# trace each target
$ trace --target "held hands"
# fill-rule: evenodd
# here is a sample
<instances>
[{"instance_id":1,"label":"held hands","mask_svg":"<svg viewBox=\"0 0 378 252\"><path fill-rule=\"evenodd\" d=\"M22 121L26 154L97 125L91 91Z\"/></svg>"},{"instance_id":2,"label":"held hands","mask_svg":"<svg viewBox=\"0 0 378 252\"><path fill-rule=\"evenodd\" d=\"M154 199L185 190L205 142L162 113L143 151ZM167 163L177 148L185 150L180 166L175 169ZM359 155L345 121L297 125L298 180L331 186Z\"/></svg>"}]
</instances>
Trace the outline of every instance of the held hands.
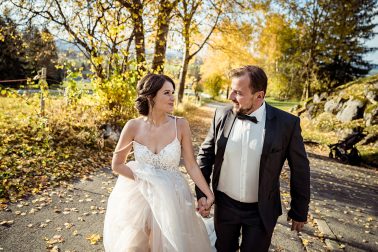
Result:
<instances>
[{"instance_id":1,"label":"held hands","mask_svg":"<svg viewBox=\"0 0 378 252\"><path fill-rule=\"evenodd\" d=\"M201 215L203 217L208 217L210 213L211 207L213 205L214 201L214 196L212 195L207 197L203 197L198 200L198 205L197 210Z\"/></svg>"},{"instance_id":2,"label":"held hands","mask_svg":"<svg viewBox=\"0 0 378 252\"><path fill-rule=\"evenodd\" d=\"M292 221L291 231L295 231L294 230L298 232L300 232L304 226L304 224L307 224L307 220L306 222L302 222L296 221L292 219L289 217L287 217L287 221L291 221L290 220Z\"/></svg>"}]
</instances>

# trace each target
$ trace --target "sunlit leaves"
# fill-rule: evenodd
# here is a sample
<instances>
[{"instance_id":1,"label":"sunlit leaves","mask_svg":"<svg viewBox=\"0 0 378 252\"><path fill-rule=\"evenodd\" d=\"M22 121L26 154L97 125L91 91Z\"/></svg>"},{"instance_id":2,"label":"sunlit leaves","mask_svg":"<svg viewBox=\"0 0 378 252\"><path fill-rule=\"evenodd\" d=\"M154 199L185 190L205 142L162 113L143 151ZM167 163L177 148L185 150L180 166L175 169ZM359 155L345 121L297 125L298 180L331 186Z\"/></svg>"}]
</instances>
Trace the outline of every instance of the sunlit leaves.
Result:
<instances>
[{"instance_id":1,"label":"sunlit leaves","mask_svg":"<svg viewBox=\"0 0 378 252\"><path fill-rule=\"evenodd\" d=\"M101 236L98 234L94 234L90 235L86 238L92 245L96 245L101 239Z\"/></svg>"},{"instance_id":2,"label":"sunlit leaves","mask_svg":"<svg viewBox=\"0 0 378 252\"><path fill-rule=\"evenodd\" d=\"M252 25L245 23L240 25L226 20L220 24L219 28L215 32L210 42L211 47L209 47L207 56L204 60L204 64L201 68L201 73L203 74L203 78L206 79L211 76L218 75L224 78L226 78L229 71L233 68L238 67L247 63L252 64L257 61L254 58L250 49L252 41Z\"/></svg>"},{"instance_id":3,"label":"sunlit leaves","mask_svg":"<svg viewBox=\"0 0 378 252\"><path fill-rule=\"evenodd\" d=\"M63 101L57 101L47 100L47 115L49 119L38 118L35 114L34 107L38 106L38 98L34 100L30 98L30 107L20 98L2 98L1 103L3 108L0 112L0 126L3 130L0 137L5 140L0 142L0 155L2 161L0 167L0 196L1 202L14 201L23 196L38 193L46 187L59 185L62 181L80 177L91 172L99 167L107 165L110 158L98 151L98 131L93 119L99 116L87 115L95 111L90 106L82 104L81 107L66 109ZM24 212L20 211L20 215Z\"/></svg>"}]
</instances>

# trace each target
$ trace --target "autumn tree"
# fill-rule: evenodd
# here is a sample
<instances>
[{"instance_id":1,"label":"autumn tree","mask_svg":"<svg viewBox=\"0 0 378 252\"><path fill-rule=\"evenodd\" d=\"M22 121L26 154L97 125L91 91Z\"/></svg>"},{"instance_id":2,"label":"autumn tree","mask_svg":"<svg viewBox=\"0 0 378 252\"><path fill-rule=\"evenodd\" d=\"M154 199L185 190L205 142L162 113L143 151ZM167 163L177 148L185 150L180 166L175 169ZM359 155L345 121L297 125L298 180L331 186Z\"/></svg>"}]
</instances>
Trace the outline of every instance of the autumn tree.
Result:
<instances>
[{"instance_id":1,"label":"autumn tree","mask_svg":"<svg viewBox=\"0 0 378 252\"><path fill-rule=\"evenodd\" d=\"M201 72L203 80L208 86L212 83L219 84L216 80L225 80L230 70L234 68L249 64L255 64L256 60L252 55L252 39L253 29L251 24L247 23L239 23L233 22L229 19L224 19L215 30L213 35L209 42L209 45L206 51L206 58L204 58L204 63L201 67ZM228 93L230 82L222 81L222 84L227 83L226 86L222 86L220 87L227 90L226 96ZM216 78L217 75L220 78Z\"/></svg>"},{"instance_id":2,"label":"autumn tree","mask_svg":"<svg viewBox=\"0 0 378 252\"><path fill-rule=\"evenodd\" d=\"M217 25L222 13L222 2L216 3L209 1L205 2L200 0L182 0L177 11L177 15L181 21L181 27L180 32L184 41L184 53L181 67L178 92L178 102L181 102L184 94L185 82L190 60L202 49L209 39ZM202 39L200 35L200 24L205 22L209 25L209 29ZM206 13L206 17L201 17L199 13Z\"/></svg>"},{"instance_id":3,"label":"autumn tree","mask_svg":"<svg viewBox=\"0 0 378 252\"><path fill-rule=\"evenodd\" d=\"M55 0L49 0L42 2L35 0L28 1L16 0L9 0L17 8L19 16L25 20L32 19L36 17L48 24L54 26L55 37L61 37L62 32L67 35L69 41L78 46L86 58L90 61L92 69L98 78L103 79L109 78L106 68L107 65L116 64L112 69L119 69L118 61L114 61L111 57L108 61L105 56L119 53L119 48L133 38L133 31L130 27L131 17L130 13L126 12L124 7L117 2L112 0L108 1L93 0L89 0L85 2L77 0L68 0L63 2ZM118 57L122 57L126 54L119 54ZM127 56L123 58L127 61Z\"/></svg>"},{"instance_id":4,"label":"autumn tree","mask_svg":"<svg viewBox=\"0 0 378 252\"><path fill-rule=\"evenodd\" d=\"M300 47L299 32L295 26L291 23L285 15L276 13L268 13L265 17L264 25L261 27L256 46L256 56L258 64L263 67L269 77L269 85L268 94L280 99L297 98L302 89L301 82L298 77L301 67L300 59L301 55L300 51L297 49Z\"/></svg>"},{"instance_id":5,"label":"autumn tree","mask_svg":"<svg viewBox=\"0 0 378 252\"><path fill-rule=\"evenodd\" d=\"M179 0L169 1L171 0L160 0L158 7L158 12L155 23L156 29L155 45L154 50L154 55L152 65L152 70L158 73L163 73L164 69L165 58L167 46L167 42L170 22L173 17L173 12L177 7Z\"/></svg>"}]
</instances>

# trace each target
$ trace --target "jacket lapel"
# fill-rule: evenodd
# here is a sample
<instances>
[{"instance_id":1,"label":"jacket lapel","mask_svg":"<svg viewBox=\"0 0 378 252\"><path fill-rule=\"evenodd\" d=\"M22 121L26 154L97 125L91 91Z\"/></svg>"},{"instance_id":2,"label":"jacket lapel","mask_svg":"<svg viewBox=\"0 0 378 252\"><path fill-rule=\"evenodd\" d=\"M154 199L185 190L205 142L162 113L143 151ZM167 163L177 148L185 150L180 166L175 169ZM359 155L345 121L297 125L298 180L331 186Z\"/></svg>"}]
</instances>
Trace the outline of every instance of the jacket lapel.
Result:
<instances>
[{"instance_id":1,"label":"jacket lapel","mask_svg":"<svg viewBox=\"0 0 378 252\"><path fill-rule=\"evenodd\" d=\"M213 189L216 190L219 180L220 172L224 157L224 154L226 146L231 130L236 118L236 116L232 109L230 109L227 114L225 119L223 122L223 127L221 127L220 133L216 143L216 153L214 165L213 176Z\"/></svg>"},{"instance_id":2,"label":"jacket lapel","mask_svg":"<svg viewBox=\"0 0 378 252\"><path fill-rule=\"evenodd\" d=\"M236 118L236 114L234 113L232 109L229 109L231 110L227 113L227 117L225 118L224 125L223 129L219 135L219 137L217 141L217 155L216 159L223 159L223 157L226 146L229 136L230 133Z\"/></svg>"},{"instance_id":3,"label":"jacket lapel","mask_svg":"<svg viewBox=\"0 0 378 252\"><path fill-rule=\"evenodd\" d=\"M274 141L275 137L276 130L277 124L275 119L275 115L273 107L266 103L266 115L265 130L265 134L262 152L260 163L260 174L263 169L265 165L266 160L271 149L273 141Z\"/></svg>"}]
</instances>

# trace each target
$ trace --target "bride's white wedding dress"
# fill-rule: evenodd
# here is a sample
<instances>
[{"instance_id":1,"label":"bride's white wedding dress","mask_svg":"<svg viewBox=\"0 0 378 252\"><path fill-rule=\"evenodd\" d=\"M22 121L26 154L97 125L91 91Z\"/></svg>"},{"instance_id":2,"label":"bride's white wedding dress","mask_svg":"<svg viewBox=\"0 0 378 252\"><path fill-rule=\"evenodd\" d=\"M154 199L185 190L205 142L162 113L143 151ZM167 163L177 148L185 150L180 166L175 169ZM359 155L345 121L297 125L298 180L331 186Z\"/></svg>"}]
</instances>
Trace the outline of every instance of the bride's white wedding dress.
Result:
<instances>
[{"instance_id":1,"label":"bride's white wedding dress","mask_svg":"<svg viewBox=\"0 0 378 252\"><path fill-rule=\"evenodd\" d=\"M179 165L181 154L181 145L177 137L177 126L175 139L156 154L150 151L146 146L134 141L133 144L135 160L127 164L134 173L135 181L119 175L115 186L109 198L104 223L104 245L106 251L120 252L127 251L153 251L202 252L211 251L208 233L201 217L196 213L194 200L186 180L179 170Z\"/></svg>"}]
</instances>

